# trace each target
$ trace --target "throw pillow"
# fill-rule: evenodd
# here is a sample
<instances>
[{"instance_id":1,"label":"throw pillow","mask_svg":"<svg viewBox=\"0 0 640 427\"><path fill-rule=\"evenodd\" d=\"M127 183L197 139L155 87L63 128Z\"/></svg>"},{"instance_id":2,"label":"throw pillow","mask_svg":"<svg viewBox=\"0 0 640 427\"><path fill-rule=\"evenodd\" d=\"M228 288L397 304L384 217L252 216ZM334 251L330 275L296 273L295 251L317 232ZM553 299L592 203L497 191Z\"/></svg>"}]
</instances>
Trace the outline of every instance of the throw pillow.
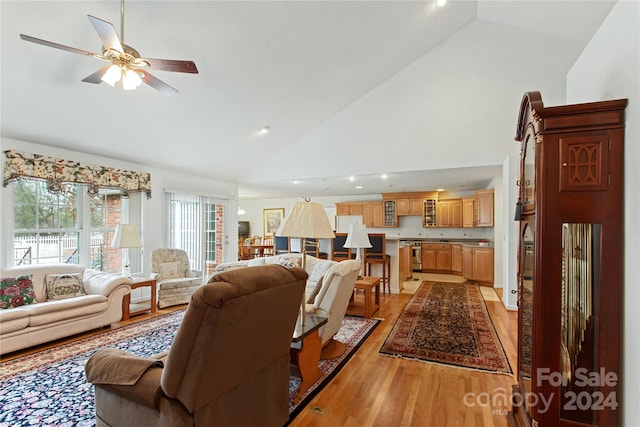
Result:
<instances>
[{"instance_id":1,"label":"throw pillow","mask_svg":"<svg viewBox=\"0 0 640 427\"><path fill-rule=\"evenodd\" d=\"M159 267L160 267L160 275L165 279L177 278L180 277L179 272L179 267L180 261L176 261L172 262L161 263Z\"/></svg>"},{"instance_id":2,"label":"throw pillow","mask_svg":"<svg viewBox=\"0 0 640 427\"><path fill-rule=\"evenodd\" d=\"M0 309L4 309L16 307L36 302L35 293L32 282L32 274L27 274L14 277L0 278Z\"/></svg>"},{"instance_id":3,"label":"throw pillow","mask_svg":"<svg viewBox=\"0 0 640 427\"><path fill-rule=\"evenodd\" d=\"M50 273L45 275L45 280L47 288L47 300L59 300L83 295L87 295L85 294L82 282L82 273L72 273L52 274Z\"/></svg>"},{"instance_id":4,"label":"throw pillow","mask_svg":"<svg viewBox=\"0 0 640 427\"><path fill-rule=\"evenodd\" d=\"M301 258L287 257L280 257L278 261L278 264L283 266L287 268L300 267L301 265Z\"/></svg>"},{"instance_id":5,"label":"throw pillow","mask_svg":"<svg viewBox=\"0 0 640 427\"><path fill-rule=\"evenodd\" d=\"M317 282L317 283L311 294L309 296L306 302L308 304L314 304L316 298L319 293L323 283L323 277L321 277Z\"/></svg>"}]
</instances>

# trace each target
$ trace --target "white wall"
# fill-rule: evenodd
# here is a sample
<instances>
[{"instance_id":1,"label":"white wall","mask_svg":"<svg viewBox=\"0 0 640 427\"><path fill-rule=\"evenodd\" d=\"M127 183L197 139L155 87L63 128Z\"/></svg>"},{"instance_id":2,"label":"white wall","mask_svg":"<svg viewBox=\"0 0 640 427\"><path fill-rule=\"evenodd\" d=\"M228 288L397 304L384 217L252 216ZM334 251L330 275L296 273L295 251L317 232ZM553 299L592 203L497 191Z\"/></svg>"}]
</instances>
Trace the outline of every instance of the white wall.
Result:
<instances>
[{"instance_id":1,"label":"white wall","mask_svg":"<svg viewBox=\"0 0 640 427\"><path fill-rule=\"evenodd\" d=\"M327 169L348 170L356 174L435 169L493 164L500 165L508 154L517 154L519 146L513 140L522 93L539 89L549 103L562 104L565 98L565 75L582 50L578 43L568 46L565 40L560 44L555 37L533 32L524 32L509 26L480 21L475 21L299 140L274 158L274 163L290 165L278 178L285 179L295 176L302 179L325 176ZM263 172L260 166L250 169L248 178L259 182ZM271 164L264 164L263 168L273 169ZM544 63L544 73L539 72Z\"/></svg>"},{"instance_id":2,"label":"white wall","mask_svg":"<svg viewBox=\"0 0 640 427\"><path fill-rule=\"evenodd\" d=\"M517 254L519 234L519 222L514 221L515 215L515 208L519 189L515 183L519 180L520 166L520 161L519 156L513 155L506 159L503 165L503 180L505 184L503 188L503 197L502 210L504 219L503 226L499 231L503 234L495 233L502 239L504 251L501 258L502 266L503 295L502 300L506 307L511 310L517 310Z\"/></svg>"},{"instance_id":3,"label":"white wall","mask_svg":"<svg viewBox=\"0 0 640 427\"><path fill-rule=\"evenodd\" d=\"M640 287L637 282L640 277L640 224L638 217L640 206L640 114L640 3L636 1L618 1L605 21L567 75L567 103L576 103L625 98L630 99L625 114L626 118L625 141L625 264L623 344L623 389L622 406L625 426L640 426L640 386L639 382L640 376L640 336L635 329L640 323L640 311L637 307L640 300Z\"/></svg>"},{"instance_id":4,"label":"white wall","mask_svg":"<svg viewBox=\"0 0 640 427\"><path fill-rule=\"evenodd\" d=\"M150 254L152 249L166 246L166 214L164 193L166 188L188 192L220 197L228 200L228 211L226 225L225 236L231 236L231 240L237 242L237 184L181 173L154 168L144 165L129 163L117 160L17 140L1 138L2 150L13 149L92 164L151 173L152 197L143 202L144 227L143 234L143 252L145 273L150 273ZM237 248L225 253L225 260L235 259L237 252ZM1 190L0 199L5 199L5 193L12 190L11 184ZM9 225L2 221L1 231L3 236L7 235ZM6 254L0 253L0 262L6 263ZM12 207L4 205L4 210ZM3 219L5 211L0 211ZM4 164L4 155L2 155L2 164ZM0 244L0 252L4 249Z\"/></svg>"}]
</instances>

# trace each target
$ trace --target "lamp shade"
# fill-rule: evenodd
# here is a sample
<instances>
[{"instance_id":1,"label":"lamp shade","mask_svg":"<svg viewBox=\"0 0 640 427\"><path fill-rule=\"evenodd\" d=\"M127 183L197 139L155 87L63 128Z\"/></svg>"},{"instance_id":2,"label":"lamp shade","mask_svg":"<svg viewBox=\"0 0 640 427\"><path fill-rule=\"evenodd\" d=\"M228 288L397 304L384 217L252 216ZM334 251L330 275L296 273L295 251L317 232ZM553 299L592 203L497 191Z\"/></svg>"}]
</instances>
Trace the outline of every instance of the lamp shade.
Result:
<instances>
[{"instance_id":1,"label":"lamp shade","mask_svg":"<svg viewBox=\"0 0 640 427\"><path fill-rule=\"evenodd\" d=\"M371 248L372 246L369 239L366 228L365 224L350 224L348 234L344 246L346 248Z\"/></svg>"},{"instance_id":2,"label":"lamp shade","mask_svg":"<svg viewBox=\"0 0 640 427\"><path fill-rule=\"evenodd\" d=\"M142 244L136 225L132 224L118 224L116 228L115 234L110 247L117 248L141 248Z\"/></svg>"},{"instance_id":3,"label":"lamp shade","mask_svg":"<svg viewBox=\"0 0 640 427\"><path fill-rule=\"evenodd\" d=\"M306 200L303 202L298 202L293 205L289 214L284 220L276 232L276 236L281 236L299 238L318 238L331 239L336 238L324 208L321 204Z\"/></svg>"}]
</instances>

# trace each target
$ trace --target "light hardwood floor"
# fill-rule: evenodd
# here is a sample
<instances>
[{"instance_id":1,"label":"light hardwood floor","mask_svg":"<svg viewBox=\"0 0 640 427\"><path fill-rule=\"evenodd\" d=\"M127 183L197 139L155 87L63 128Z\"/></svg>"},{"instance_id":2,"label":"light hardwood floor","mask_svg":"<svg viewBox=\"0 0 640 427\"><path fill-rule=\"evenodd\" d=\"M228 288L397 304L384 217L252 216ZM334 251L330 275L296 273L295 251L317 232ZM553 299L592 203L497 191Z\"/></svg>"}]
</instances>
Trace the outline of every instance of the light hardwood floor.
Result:
<instances>
[{"instance_id":1,"label":"light hardwood floor","mask_svg":"<svg viewBox=\"0 0 640 427\"><path fill-rule=\"evenodd\" d=\"M507 426L506 411L510 409L509 400L511 386L515 380L510 376L380 355L379 350L402 310L421 281L411 281L402 294L382 294L380 309L374 316L383 320L357 352L325 388L319 392L290 425L294 427L365 427L372 426L389 427L412 426L416 427L473 426ZM516 365L517 333L517 312L507 311L499 298L488 298L486 304L513 370ZM145 319L152 315L140 315L112 326L119 327ZM17 357L52 346L51 344L28 351L16 352L1 360ZM178 308L158 310L163 314ZM92 335L88 332L72 339ZM313 408L319 408L322 414L316 413ZM57 345L70 340L57 341Z\"/></svg>"}]
</instances>

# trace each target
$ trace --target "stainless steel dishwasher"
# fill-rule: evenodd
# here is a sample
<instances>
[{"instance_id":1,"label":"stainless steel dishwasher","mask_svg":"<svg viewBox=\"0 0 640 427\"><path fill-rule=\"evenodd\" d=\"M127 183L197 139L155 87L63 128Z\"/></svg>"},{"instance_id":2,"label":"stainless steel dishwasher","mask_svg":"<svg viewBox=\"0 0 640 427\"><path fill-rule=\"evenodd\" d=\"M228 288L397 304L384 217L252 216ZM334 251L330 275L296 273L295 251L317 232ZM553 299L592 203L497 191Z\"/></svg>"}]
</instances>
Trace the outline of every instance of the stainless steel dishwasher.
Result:
<instances>
[{"instance_id":1,"label":"stainless steel dishwasher","mask_svg":"<svg viewBox=\"0 0 640 427\"><path fill-rule=\"evenodd\" d=\"M412 270L420 272L422 269L422 260L421 249L422 243L419 241L411 242L412 250Z\"/></svg>"}]
</instances>

